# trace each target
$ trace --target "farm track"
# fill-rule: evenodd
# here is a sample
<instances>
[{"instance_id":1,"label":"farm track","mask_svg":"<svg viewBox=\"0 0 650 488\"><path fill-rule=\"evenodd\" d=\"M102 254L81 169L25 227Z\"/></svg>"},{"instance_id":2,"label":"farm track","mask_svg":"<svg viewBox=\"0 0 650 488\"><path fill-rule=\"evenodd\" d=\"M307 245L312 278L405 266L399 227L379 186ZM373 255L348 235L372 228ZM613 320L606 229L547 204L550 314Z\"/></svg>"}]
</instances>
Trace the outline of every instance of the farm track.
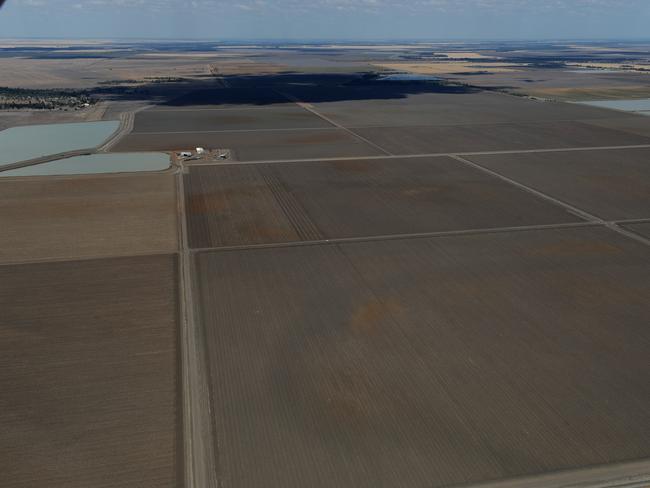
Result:
<instances>
[{"instance_id":1,"label":"farm track","mask_svg":"<svg viewBox=\"0 0 650 488\"><path fill-rule=\"evenodd\" d=\"M193 265L189 247L185 201L184 167L181 161L180 167L176 175L178 223L180 255L179 264L180 268L179 279L181 338L180 349L182 380L183 418L183 438L184 482L186 487L218 488L217 473L218 454L213 421L211 417L210 394L208 383L207 360L202 322L197 319L197 303L194 298L195 278L192 271Z\"/></svg>"},{"instance_id":2,"label":"farm track","mask_svg":"<svg viewBox=\"0 0 650 488\"><path fill-rule=\"evenodd\" d=\"M224 161L201 163L203 162L193 163L193 166L226 165L245 165L268 164L293 163L303 163L329 161L381 160L402 159L415 159L429 157L453 157L458 156L462 157L488 155L531 154L594 151L608 151L630 149L650 149L650 144L643 144L641 145L605 146L589 146L566 148L560 148L516 150L457 152L452 153L446 152L411 154L382 155L366 156L336 157L297 159L277 159L246 161Z\"/></svg>"},{"instance_id":3,"label":"farm track","mask_svg":"<svg viewBox=\"0 0 650 488\"><path fill-rule=\"evenodd\" d=\"M292 193L276 174L270 166L261 171L263 179L279 204L299 237L303 240L319 240L323 238L320 232L298 200L294 197Z\"/></svg>"},{"instance_id":4,"label":"farm track","mask_svg":"<svg viewBox=\"0 0 650 488\"><path fill-rule=\"evenodd\" d=\"M564 207L568 211L596 224L602 225L615 232L646 245L650 247L650 240L633 232L627 230L621 227L615 222L608 222L582 209L576 207L543 192L521 183L489 169L481 165L468 160L459 156L455 156L454 159L513 185L521 189L555 204Z\"/></svg>"},{"instance_id":5,"label":"farm track","mask_svg":"<svg viewBox=\"0 0 650 488\"><path fill-rule=\"evenodd\" d=\"M97 148L97 152L107 152L121 140L125 136L132 132L134 127L135 115L138 112L149 107L145 106L139 108L134 111L128 111L120 114L120 126L116 132L106 141L102 145Z\"/></svg>"}]
</instances>

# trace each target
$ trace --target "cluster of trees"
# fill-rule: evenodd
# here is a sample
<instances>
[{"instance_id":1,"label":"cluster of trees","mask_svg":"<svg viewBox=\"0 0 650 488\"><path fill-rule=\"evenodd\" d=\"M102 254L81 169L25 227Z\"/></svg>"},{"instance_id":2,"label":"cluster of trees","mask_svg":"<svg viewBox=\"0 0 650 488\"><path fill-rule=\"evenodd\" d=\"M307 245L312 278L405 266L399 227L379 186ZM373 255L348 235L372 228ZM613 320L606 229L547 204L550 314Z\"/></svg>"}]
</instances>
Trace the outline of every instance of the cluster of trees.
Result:
<instances>
[{"instance_id":1,"label":"cluster of trees","mask_svg":"<svg viewBox=\"0 0 650 488\"><path fill-rule=\"evenodd\" d=\"M41 89L27 89L0 87L0 109L63 109L78 108L93 104L97 101L86 91Z\"/></svg>"},{"instance_id":2,"label":"cluster of trees","mask_svg":"<svg viewBox=\"0 0 650 488\"><path fill-rule=\"evenodd\" d=\"M138 85L147 84L184 82L189 81L189 79L180 77L146 77L143 79L125 79L107 80L99 81L97 85L106 85L110 86L115 85L117 86L122 85Z\"/></svg>"}]
</instances>

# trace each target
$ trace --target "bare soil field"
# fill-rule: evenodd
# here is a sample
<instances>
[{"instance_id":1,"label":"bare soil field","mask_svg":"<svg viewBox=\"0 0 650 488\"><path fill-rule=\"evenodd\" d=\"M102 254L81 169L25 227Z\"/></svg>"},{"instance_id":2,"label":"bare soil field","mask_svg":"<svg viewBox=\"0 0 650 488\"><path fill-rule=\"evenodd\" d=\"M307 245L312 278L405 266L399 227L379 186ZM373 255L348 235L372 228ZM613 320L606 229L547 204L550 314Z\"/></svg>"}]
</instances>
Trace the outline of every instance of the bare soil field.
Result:
<instances>
[{"instance_id":1,"label":"bare soil field","mask_svg":"<svg viewBox=\"0 0 650 488\"><path fill-rule=\"evenodd\" d=\"M171 109L163 112L146 110L136 114L134 132L138 133L183 132L193 132L231 130L285 129L290 128L325 128L334 126L321 118L295 104L283 107L273 107L262 109L200 109L186 108Z\"/></svg>"},{"instance_id":2,"label":"bare soil field","mask_svg":"<svg viewBox=\"0 0 650 488\"><path fill-rule=\"evenodd\" d=\"M423 127L384 127L354 128L355 132L393 154L461 153L463 152L582 147L598 147L614 145L637 145L650 144L650 138L626 132L589 125L582 122L540 122L542 123L498 124L489 124Z\"/></svg>"},{"instance_id":3,"label":"bare soil field","mask_svg":"<svg viewBox=\"0 0 650 488\"><path fill-rule=\"evenodd\" d=\"M230 487L344 487L445 486L520 476L648 457L650 429L647 306L650 296L648 248L600 227L297 247L199 253L196 257L202 321L206 331L215 422L219 429L219 478Z\"/></svg>"},{"instance_id":4,"label":"bare soil field","mask_svg":"<svg viewBox=\"0 0 650 488\"><path fill-rule=\"evenodd\" d=\"M578 207L604 219L614 220L650 218L650 149L627 149L625 150L592 151L577 153L529 154L486 156L468 156L471 160L506 176Z\"/></svg>"},{"instance_id":5,"label":"bare soil field","mask_svg":"<svg viewBox=\"0 0 650 488\"><path fill-rule=\"evenodd\" d=\"M650 117L642 115L638 115L632 118L627 116L608 119L601 119L586 121L587 124L623 131L648 137L650 137Z\"/></svg>"},{"instance_id":6,"label":"bare soil field","mask_svg":"<svg viewBox=\"0 0 650 488\"><path fill-rule=\"evenodd\" d=\"M521 70L522 66L517 64L494 62L482 64L478 61L470 63L459 61L417 62L419 63L379 63L374 66L381 68L419 74L431 74L435 75L442 74L460 74L471 73L479 71L489 73L507 73Z\"/></svg>"},{"instance_id":7,"label":"bare soil field","mask_svg":"<svg viewBox=\"0 0 650 488\"><path fill-rule=\"evenodd\" d=\"M178 456L181 443L178 387L176 259L172 255L38 264L0 266L0 426L0 469L4 488L35 486L55 488L86 487L127 488L178 488L182 469Z\"/></svg>"},{"instance_id":8,"label":"bare soil field","mask_svg":"<svg viewBox=\"0 0 650 488\"><path fill-rule=\"evenodd\" d=\"M23 88L88 88L96 86L102 82L115 80L120 81L137 80L144 83L147 78L168 77L178 77L195 78L210 74L210 61L203 58L194 59L182 56L174 58L154 59L131 57L123 59L81 57L68 59L36 59L19 57L15 58L0 58L0 86Z\"/></svg>"},{"instance_id":9,"label":"bare soil field","mask_svg":"<svg viewBox=\"0 0 650 488\"><path fill-rule=\"evenodd\" d=\"M650 239L650 222L644 222L646 223L630 224L624 226L635 232L641 235Z\"/></svg>"},{"instance_id":10,"label":"bare soil field","mask_svg":"<svg viewBox=\"0 0 650 488\"><path fill-rule=\"evenodd\" d=\"M280 130L209 133L194 133L130 134L114 146L113 150L122 152L141 151L174 151L197 147L203 147L209 149L231 149L233 158L242 161L325 158L336 157L352 157L381 155L382 152L345 131L338 129L314 129L312 130Z\"/></svg>"},{"instance_id":11,"label":"bare soil field","mask_svg":"<svg viewBox=\"0 0 650 488\"><path fill-rule=\"evenodd\" d=\"M562 101L584 101L610 99L612 100L634 98L645 98L650 97L650 85L638 84L629 84L617 86L593 86L569 87L521 90L521 91L535 96L546 97Z\"/></svg>"},{"instance_id":12,"label":"bare soil field","mask_svg":"<svg viewBox=\"0 0 650 488\"><path fill-rule=\"evenodd\" d=\"M392 91L375 89L332 89L331 98L337 97L342 101L326 102L311 102L316 111L346 127L397 126L426 126L472 124L523 123L582 120L587 120L612 117L615 112L593 107L570 104L537 101L497 93L465 91L454 93L426 93L425 88L421 88L421 93L409 93L408 87L404 87L402 96L395 87ZM310 93L305 90L293 90L297 98L309 101Z\"/></svg>"},{"instance_id":13,"label":"bare soil field","mask_svg":"<svg viewBox=\"0 0 650 488\"><path fill-rule=\"evenodd\" d=\"M177 248L176 190L173 174L148 174L146 175L42 178L2 179L0 186L0 263L52 259L75 259L91 257L153 253L173 253Z\"/></svg>"},{"instance_id":14,"label":"bare soil field","mask_svg":"<svg viewBox=\"0 0 650 488\"><path fill-rule=\"evenodd\" d=\"M625 72L621 71L615 72L606 70L569 68L552 68L542 69L532 67L516 71L496 73L484 73L480 71L473 74L455 75L440 75L447 79L479 87L502 90L521 95L527 95L563 101L571 101L646 97L650 96L650 87L648 74L629 71Z\"/></svg>"},{"instance_id":15,"label":"bare soil field","mask_svg":"<svg viewBox=\"0 0 650 488\"><path fill-rule=\"evenodd\" d=\"M269 185L258 168L252 165L243 166L203 167L192 167L186 177L186 217L188 222L190 246L199 248L250 243L283 242L300 240L299 234L288 217L285 208L276 196L276 188Z\"/></svg>"},{"instance_id":16,"label":"bare soil field","mask_svg":"<svg viewBox=\"0 0 650 488\"><path fill-rule=\"evenodd\" d=\"M308 240L388 235L577 222L581 219L501 181L485 175L454 160L440 157L402 160L368 160L260 165L240 165L192 167L187 178L186 206L189 218L190 246L198 248Z\"/></svg>"}]
</instances>

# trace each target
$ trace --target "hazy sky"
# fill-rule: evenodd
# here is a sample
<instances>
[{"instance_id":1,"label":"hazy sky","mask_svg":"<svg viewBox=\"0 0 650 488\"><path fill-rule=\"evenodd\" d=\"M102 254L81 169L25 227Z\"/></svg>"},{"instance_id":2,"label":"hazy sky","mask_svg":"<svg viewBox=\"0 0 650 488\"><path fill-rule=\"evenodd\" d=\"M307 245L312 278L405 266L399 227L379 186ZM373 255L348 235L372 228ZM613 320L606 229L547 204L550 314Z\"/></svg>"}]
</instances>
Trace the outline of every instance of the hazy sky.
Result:
<instances>
[{"instance_id":1,"label":"hazy sky","mask_svg":"<svg viewBox=\"0 0 650 488\"><path fill-rule=\"evenodd\" d=\"M7 0L0 12L0 37L113 37L242 39L246 38L317 39L390 39L423 38L430 39L583 38L650 38L650 0L234 0Z\"/></svg>"}]
</instances>

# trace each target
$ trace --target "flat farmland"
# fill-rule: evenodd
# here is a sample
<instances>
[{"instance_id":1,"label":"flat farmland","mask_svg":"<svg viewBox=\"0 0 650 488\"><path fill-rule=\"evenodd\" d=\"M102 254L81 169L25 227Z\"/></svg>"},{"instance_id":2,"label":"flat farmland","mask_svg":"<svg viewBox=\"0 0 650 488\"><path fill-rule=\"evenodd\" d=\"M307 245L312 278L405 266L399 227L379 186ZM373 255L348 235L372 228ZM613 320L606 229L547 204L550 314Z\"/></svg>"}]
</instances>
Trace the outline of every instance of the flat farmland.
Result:
<instances>
[{"instance_id":1,"label":"flat farmland","mask_svg":"<svg viewBox=\"0 0 650 488\"><path fill-rule=\"evenodd\" d=\"M650 117L642 115L635 115L632 117L629 116L603 119L591 120L587 122L588 124L623 131L648 137L650 137Z\"/></svg>"},{"instance_id":2,"label":"flat farmland","mask_svg":"<svg viewBox=\"0 0 650 488\"><path fill-rule=\"evenodd\" d=\"M190 132L234 130L278 129L301 128L322 128L333 127L329 122L296 105L284 107L273 108L223 109L178 109L162 111L154 111L146 110L136 114L134 133Z\"/></svg>"},{"instance_id":3,"label":"flat farmland","mask_svg":"<svg viewBox=\"0 0 650 488\"><path fill-rule=\"evenodd\" d=\"M578 207L602 218L612 220L650 218L650 149L622 149L616 150L522 154L469 156L469 159L499 173Z\"/></svg>"},{"instance_id":4,"label":"flat farmland","mask_svg":"<svg viewBox=\"0 0 650 488\"><path fill-rule=\"evenodd\" d=\"M171 151L197 147L232 149L233 158L242 161L297 159L370 156L381 155L381 151L341 129L315 129L311 130L277 130L207 133L191 132L187 133L149 134L131 134L122 139L112 150L118 151Z\"/></svg>"},{"instance_id":5,"label":"flat farmland","mask_svg":"<svg viewBox=\"0 0 650 488\"><path fill-rule=\"evenodd\" d=\"M0 431L0 467L3 488L35 486L55 488L86 487L121 488L175 488L180 486L181 468L178 456L181 444L178 384L176 259L172 256L142 257L0 266Z\"/></svg>"},{"instance_id":6,"label":"flat farmland","mask_svg":"<svg viewBox=\"0 0 650 488\"><path fill-rule=\"evenodd\" d=\"M262 171L255 165L241 165L243 166L201 167L192 167L186 177L186 217L188 222L190 246L199 248L247 243L286 242L300 240L298 230L287 213L285 200L276 198L277 189L280 185L269 185ZM301 228L308 228L308 217L301 211L303 224ZM290 208L299 208L293 199L294 203ZM290 196L286 190L281 193Z\"/></svg>"},{"instance_id":7,"label":"flat farmland","mask_svg":"<svg viewBox=\"0 0 650 488\"><path fill-rule=\"evenodd\" d=\"M614 145L635 145L650 144L650 138L618 130L599 127L571 121L510 124L477 124L423 127L370 127L352 129L356 133L393 154L397 155L515 150L605 146Z\"/></svg>"},{"instance_id":8,"label":"flat farmland","mask_svg":"<svg viewBox=\"0 0 650 488\"><path fill-rule=\"evenodd\" d=\"M577 222L580 218L521 190L446 157L404 159L335 161L191 167L187 177L186 198L189 218L190 246L198 248L321 239L371 236Z\"/></svg>"},{"instance_id":9,"label":"flat farmland","mask_svg":"<svg viewBox=\"0 0 650 488\"><path fill-rule=\"evenodd\" d=\"M104 256L176 252L177 246L176 187L173 174L141 174L143 175L48 178L1 179L0 189L0 263L52 259L72 259Z\"/></svg>"},{"instance_id":10,"label":"flat farmland","mask_svg":"<svg viewBox=\"0 0 650 488\"><path fill-rule=\"evenodd\" d=\"M635 232L645 237L650 239L650 222L644 222L646 223L630 224L624 226Z\"/></svg>"},{"instance_id":11,"label":"flat farmland","mask_svg":"<svg viewBox=\"0 0 650 488\"><path fill-rule=\"evenodd\" d=\"M289 89L298 99L312 103L317 112L346 127L399 126L425 126L471 124L525 123L607 118L614 116L615 112L599 108L571 104L535 101L519 97L467 89L452 93L426 93L427 86L422 84L406 84L393 86L387 82L386 87L341 87L326 89L317 88ZM435 91L433 87L427 90ZM327 101L319 102L322 98Z\"/></svg>"},{"instance_id":12,"label":"flat farmland","mask_svg":"<svg viewBox=\"0 0 650 488\"><path fill-rule=\"evenodd\" d=\"M196 255L201 315L206 332L214 414L219 442L219 478L230 487L342 487L447 486L639 459L650 456L650 383L648 315L650 259L645 246L599 227L259 249L203 252Z\"/></svg>"}]
</instances>

